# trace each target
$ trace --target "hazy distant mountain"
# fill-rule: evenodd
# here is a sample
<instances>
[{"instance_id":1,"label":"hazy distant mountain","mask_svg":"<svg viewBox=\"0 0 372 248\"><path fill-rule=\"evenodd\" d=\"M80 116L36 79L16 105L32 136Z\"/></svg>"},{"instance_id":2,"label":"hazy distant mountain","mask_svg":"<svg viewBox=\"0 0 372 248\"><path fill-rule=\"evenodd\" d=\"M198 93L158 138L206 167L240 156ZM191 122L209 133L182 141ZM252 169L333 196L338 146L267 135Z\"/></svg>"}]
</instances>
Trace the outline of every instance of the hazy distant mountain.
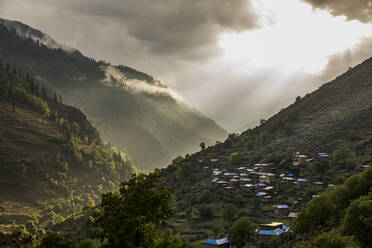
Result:
<instances>
[{"instance_id":1,"label":"hazy distant mountain","mask_svg":"<svg viewBox=\"0 0 372 248\"><path fill-rule=\"evenodd\" d=\"M211 144L226 137L226 132L212 120L192 109L178 99L176 95L159 81L148 75L125 66L113 66L108 63L88 58L84 56L78 51L59 44L47 35L19 22L0 20L0 27L0 59L2 63L20 68L24 74L29 73L48 87L57 90L63 97L65 102L79 107L95 125L105 140L128 152L139 167L151 169L166 165L177 155L197 151L201 142Z\"/></svg>"}]
</instances>

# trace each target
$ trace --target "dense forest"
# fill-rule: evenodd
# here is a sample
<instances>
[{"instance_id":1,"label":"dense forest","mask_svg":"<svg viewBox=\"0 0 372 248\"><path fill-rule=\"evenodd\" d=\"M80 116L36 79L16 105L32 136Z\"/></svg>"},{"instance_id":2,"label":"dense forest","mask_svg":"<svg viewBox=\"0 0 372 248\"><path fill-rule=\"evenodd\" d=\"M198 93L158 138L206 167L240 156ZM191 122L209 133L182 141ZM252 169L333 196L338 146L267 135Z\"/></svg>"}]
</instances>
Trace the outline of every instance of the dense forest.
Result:
<instances>
[{"instance_id":1,"label":"dense forest","mask_svg":"<svg viewBox=\"0 0 372 248\"><path fill-rule=\"evenodd\" d=\"M0 100L1 110L0 157L1 161L0 174L1 195L0 207L1 229L10 231L22 225L30 226L33 231L42 233L50 226L64 221L68 217L81 212L84 207L92 207L99 202L102 193L114 189L124 180L129 178L137 170L128 157L114 147L103 143L96 130L87 120L85 116L79 109L62 104L62 98L55 92L48 89L33 78L20 70L7 64L1 64L0 75Z\"/></svg>"}]
</instances>

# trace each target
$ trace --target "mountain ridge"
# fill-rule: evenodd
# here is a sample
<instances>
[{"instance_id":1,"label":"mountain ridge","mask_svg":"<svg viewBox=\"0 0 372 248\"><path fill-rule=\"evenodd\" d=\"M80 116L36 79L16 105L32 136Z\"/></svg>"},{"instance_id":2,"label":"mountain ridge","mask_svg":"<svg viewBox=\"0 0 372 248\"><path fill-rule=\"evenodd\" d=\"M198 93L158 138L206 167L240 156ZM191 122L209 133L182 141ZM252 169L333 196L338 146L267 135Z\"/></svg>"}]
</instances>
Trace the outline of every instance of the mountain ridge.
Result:
<instances>
[{"instance_id":1,"label":"mountain ridge","mask_svg":"<svg viewBox=\"0 0 372 248\"><path fill-rule=\"evenodd\" d=\"M0 58L4 64L14 65L33 76L43 84L61 94L67 103L78 106L98 129L103 139L119 147L130 155L136 164L150 170L156 167L166 166L173 157L195 151L201 142L212 144L217 140L226 138L227 134L218 124L190 108L186 104L179 101L168 88L159 81L146 74L126 66L113 66L103 61L98 61L82 56L74 56L60 49L51 49L30 39L19 37L14 30L10 31L6 28L0 28Z\"/></svg>"}]
</instances>

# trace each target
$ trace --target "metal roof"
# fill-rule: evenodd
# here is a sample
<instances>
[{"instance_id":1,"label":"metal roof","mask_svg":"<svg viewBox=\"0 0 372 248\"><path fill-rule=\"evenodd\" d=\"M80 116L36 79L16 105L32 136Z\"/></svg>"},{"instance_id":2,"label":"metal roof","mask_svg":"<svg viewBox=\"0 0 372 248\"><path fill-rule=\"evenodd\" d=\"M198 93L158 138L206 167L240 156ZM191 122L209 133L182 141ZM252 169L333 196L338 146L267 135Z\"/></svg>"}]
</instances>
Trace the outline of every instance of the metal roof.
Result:
<instances>
[{"instance_id":1,"label":"metal roof","mask_svg":"<svg viewBox=\"0 0 372 248\"><path fill-rule=\"evenodd\" d=\"M223 245L229 243L227 236L226 238L219 239L217 240L211 239L207 239L205 242L205 244L218 246Z\"/></svg>"}]
</instances>

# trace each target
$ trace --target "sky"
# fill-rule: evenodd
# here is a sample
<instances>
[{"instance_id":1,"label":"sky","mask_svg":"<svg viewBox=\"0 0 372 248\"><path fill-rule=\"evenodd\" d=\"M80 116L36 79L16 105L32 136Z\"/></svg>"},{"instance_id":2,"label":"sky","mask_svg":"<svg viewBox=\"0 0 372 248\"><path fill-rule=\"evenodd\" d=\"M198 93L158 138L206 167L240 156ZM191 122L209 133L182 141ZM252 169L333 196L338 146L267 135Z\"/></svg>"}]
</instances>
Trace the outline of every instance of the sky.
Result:
<instances>
[{"instance_id":1,"label":"sky","mask_svg":"<svg viewBox=\"0 0 372 248\"><path fill-rule=\"evenodd\" d=\"M331 80L351 67L372 56L372 0L190 0L32 0L0 0L0 17L20 21L48 34L61 43L79 49L84 55L115 64L123 64L147 73L160 80L178 94L188 104L213 119L228 131L241 131L258 123L260 119L269 117L293 102L296 98L316 89L322 84Z\"/></svg>"}]
</instances>

